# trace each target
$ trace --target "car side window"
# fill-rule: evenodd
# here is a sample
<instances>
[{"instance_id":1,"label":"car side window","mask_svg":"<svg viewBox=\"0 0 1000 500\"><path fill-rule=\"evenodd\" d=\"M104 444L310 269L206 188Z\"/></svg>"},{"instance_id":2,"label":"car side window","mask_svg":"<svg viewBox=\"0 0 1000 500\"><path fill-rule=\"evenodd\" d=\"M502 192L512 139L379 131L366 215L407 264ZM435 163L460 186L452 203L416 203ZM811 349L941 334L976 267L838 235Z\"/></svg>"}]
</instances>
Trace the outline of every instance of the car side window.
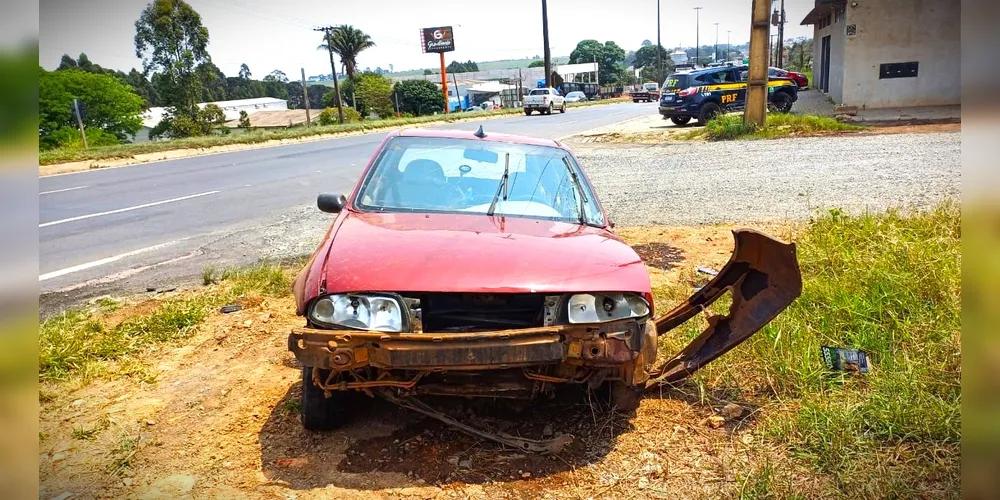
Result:
<instances>
[{"instance_id":1,"label":"car side window","mask_svg":"<svg viewBox=\"0 0 1000 500\"><path fill-rule=\"evenodd\" d=\"M738 81L741 82L747 82L748 78L748 71L747 69L743 69L738 71Z\"/></svg>"}]
</instances>

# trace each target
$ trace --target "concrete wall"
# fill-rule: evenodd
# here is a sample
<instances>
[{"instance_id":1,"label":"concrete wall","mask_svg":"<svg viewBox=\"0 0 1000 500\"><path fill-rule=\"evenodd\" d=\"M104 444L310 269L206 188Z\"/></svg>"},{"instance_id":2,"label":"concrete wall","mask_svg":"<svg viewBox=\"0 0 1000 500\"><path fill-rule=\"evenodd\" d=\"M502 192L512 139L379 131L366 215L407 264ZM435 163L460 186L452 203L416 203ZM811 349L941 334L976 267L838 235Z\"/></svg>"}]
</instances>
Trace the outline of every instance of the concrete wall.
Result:
<instances>
[{"instance_id":1,"label":"concrete wall","mask_svg":"<svg viewBox=\"0 0 1000 500\"><path fill-rule=\"evenodd\" d=\"M960 0L848 0L846 8L847 22L831 26L843 36L845 24L856 24L857 35L844 37L844 80L842 98L833 97L840 102L865 108L874 108L960 104ZM910 62L919 61L918 76L914 78L879 79L879 66L884 63Z\"/></svg>"}]
</instances>

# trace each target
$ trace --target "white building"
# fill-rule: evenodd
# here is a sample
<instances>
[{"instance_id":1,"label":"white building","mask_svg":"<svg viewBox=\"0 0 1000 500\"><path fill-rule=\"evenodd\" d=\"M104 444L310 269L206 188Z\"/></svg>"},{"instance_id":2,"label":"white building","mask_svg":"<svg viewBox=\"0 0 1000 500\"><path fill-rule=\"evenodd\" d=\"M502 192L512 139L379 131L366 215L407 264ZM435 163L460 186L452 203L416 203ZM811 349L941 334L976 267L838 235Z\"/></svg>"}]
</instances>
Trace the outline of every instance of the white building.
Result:
<instances>
[{"instance_id":1,"label":"white building","mask_svg":"<svg viewBox=\"0 0 1000 500\"><path fill-rule=\"evenodd\" d=\"M960 57L960 0L942 0L915 2L911 0L815 0L815 6L800 24L814 26L813 86L827 94L838 103L862 109L944 105L958 105L961 101L961 86L957 83L961 74Z\"/></svg>"},{"instance_id":2,"label":"white building","mask_svg":"<svg viewBox=\"0 0 1000 500\"><path fill-rule=\"evenodd\" d=\"M203 108L209 104L214 104L222 109L227 121L238 119L241 111L246 111L248 115L261 111L272 111L287 110L287 100L278 99L269 97L221 101L207 103L198 103L199 108ZM166 108L160 107L153 107L142 114L143 126L133 139L133 142L140 142L149 141L149 131L158 125L166 115Z\"/></svg>"}]
</instances>

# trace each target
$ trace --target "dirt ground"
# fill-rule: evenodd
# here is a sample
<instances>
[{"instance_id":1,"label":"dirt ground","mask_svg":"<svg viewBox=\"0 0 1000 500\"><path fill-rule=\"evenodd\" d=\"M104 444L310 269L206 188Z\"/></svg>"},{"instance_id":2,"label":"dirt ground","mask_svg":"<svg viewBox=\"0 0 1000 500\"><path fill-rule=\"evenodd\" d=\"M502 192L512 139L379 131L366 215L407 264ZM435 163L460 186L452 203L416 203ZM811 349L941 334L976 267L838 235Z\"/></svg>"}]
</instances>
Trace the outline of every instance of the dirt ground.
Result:
<instances>
[{"instance_id":1,"label":"dirt ground","mask_svg":"<svg viewBox=\"0 0 1000 500\"><path fill-rule=\"evenodd\" d=\"M758 441L755 423L764 409L700 392L697 386L649 392L635 414L613 413L581 391L568 391L555 400L517 406L506 402L438 402L451 414L529 438L571 433L577 441L564 453L550 457L525 454L468 436L422 416L374 399L361 405L355 422L331 433L306 433L298 422L301 370L286 346L288 329L304 322L295 316L291 297L262 300L232 314L213 313L189 340L157 349L146 358L156 375L155 381L124 380L96 381L79 389L67 384L42 386L39 446L40 498L118 498L704 498L736 495L743 478L779 452ZM619 231L646 260L655 287L688 279L698 265L720 269L733 249L729 225L691 228L652 227ZM781 470L781 478L801 493L821 490L823 479L803 470ZM708 420L730 402L740 406L743 415L729 416L721 427L710 426ZM151 309L150 298L126 305L114 313L117 320ZM754 225L782 238L790 236L788 227Z\"/></svg>"},{"instance_id":2,"label":"dirt ground","mask_svg":"<svg viewBox=\"0 0 1000 500\"><path fill-rule=\"evenodd\" d=\"M573 136L571 141L578 144L597 143L626 144L659 144L683 141L687 142L691 140L681 137L700 128L695 120L684 126L679 126L655 113L644 117L637 118L598 128ZM911 124L900 122L858 131L830 132L823 135L846 135L918 133L952 132L961 130L961 123Z\"/></svg>"}]
</instances>

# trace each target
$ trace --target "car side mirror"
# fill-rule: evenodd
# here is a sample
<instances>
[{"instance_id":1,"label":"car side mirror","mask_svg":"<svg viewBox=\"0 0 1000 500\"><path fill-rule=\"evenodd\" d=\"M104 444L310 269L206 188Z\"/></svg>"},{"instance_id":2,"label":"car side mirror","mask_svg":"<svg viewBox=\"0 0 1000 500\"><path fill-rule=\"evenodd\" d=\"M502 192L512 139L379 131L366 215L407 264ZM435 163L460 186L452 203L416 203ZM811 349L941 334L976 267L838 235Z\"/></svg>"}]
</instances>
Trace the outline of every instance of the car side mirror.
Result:
<instances>
[{"instance_id":1,"label":"car side mirror","mask_svg":"<svg viewBox=\"0 0 1000 500\"><path fill-rule=\"evenodd\" d=\"M333 213L335 214L341 212L347 203L347 199L343 194L335 193L320 193L317 198L317 205L320 210L327 213Z\"/></svg>"}]
</instances>

